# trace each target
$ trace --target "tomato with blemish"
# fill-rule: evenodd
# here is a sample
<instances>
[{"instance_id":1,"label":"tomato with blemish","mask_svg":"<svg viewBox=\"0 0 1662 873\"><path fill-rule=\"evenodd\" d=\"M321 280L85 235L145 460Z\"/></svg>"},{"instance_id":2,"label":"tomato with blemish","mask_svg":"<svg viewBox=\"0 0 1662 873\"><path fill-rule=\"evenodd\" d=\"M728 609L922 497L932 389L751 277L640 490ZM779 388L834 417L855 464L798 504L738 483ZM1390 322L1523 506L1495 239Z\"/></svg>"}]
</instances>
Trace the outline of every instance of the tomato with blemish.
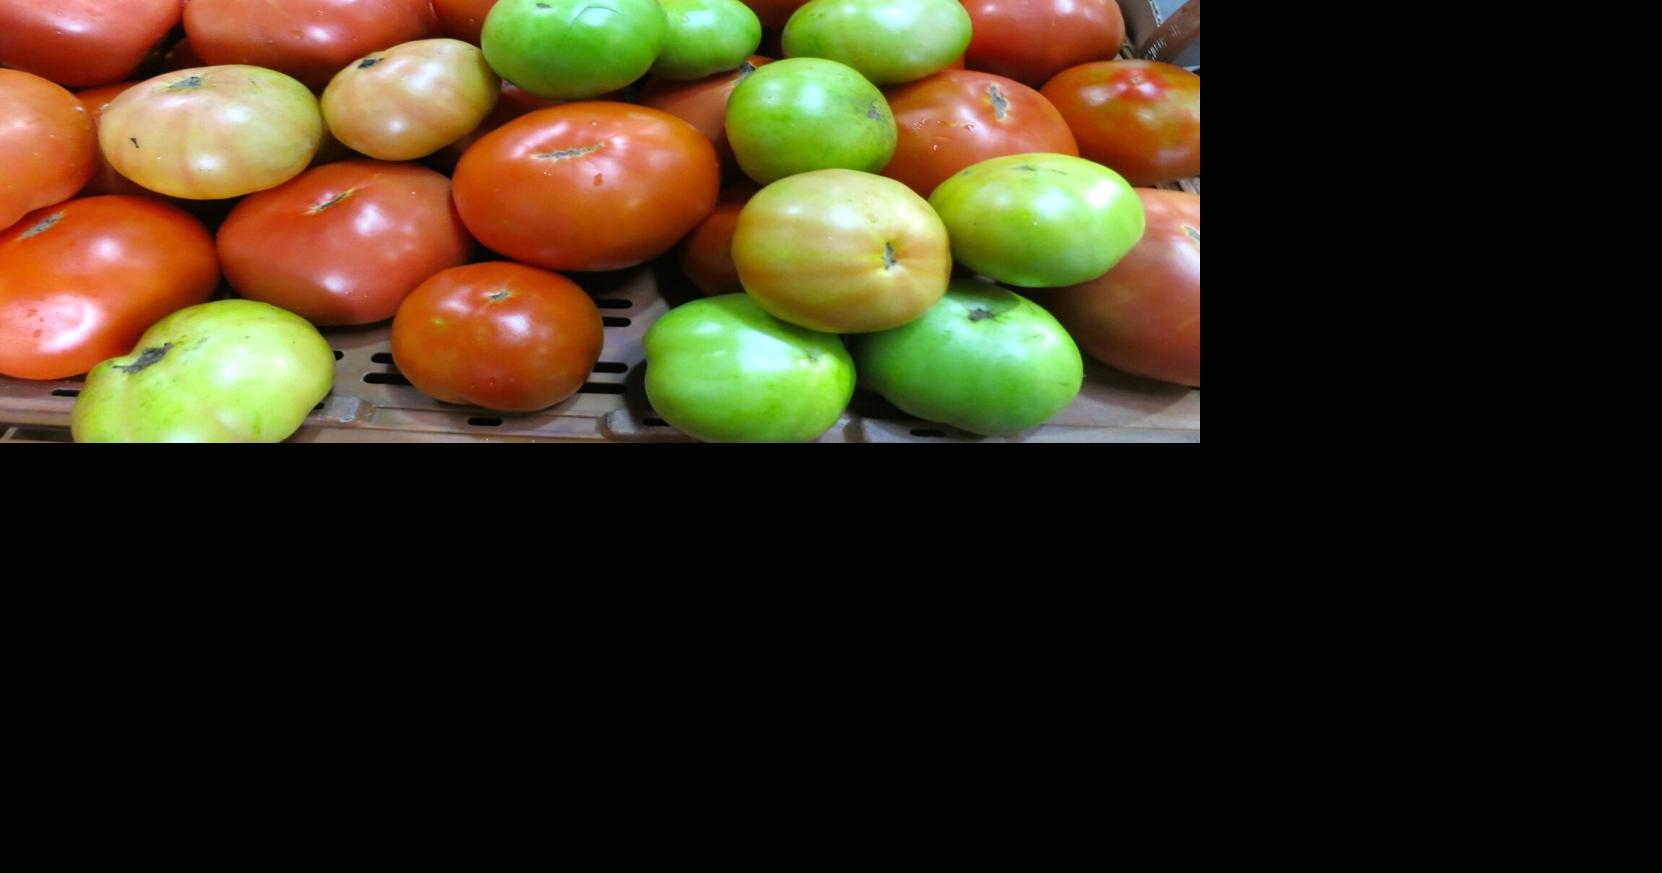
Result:
<instances>
[{"instance_id":1,"label":"tomato with blemish","mask_svg":"<svg viewBox=\"0 0 1662 873\"><path fill-rule=\"evenodd\" d=\"M966 68L1006 76L1038 89L1055 74L1078 64L1111 59L1119 54L1125 39L1124 18L1115 0L961 0L970 16L974 30L966 56Z\"/></svg>"},{"instance_id":2,"label":"tomato with blemish","mask_svg":"<svg viewBox=\"0 0 1662 873\"><path fill-rule=\"evenodd\" d=\"M1055 107L1038 92L1003 76L960 70L947 70L917 82L885 90L897 123L898 141L895 156L881 174L905 183L921 196L928 197L936 186L958 171L987 159L1015 154L1044 152L1074 155L1079 153L1069 127Z\"/></svg>"},{"instance_id":3,"label":"tomato with blemish","mask_svg":"<svg viewBox=\"0 0 1662 873\"><path fill-rule=\"evenodd\" d=\"M210 300L220 278L212 238L200 222L179 208L146 198L114 196L74 200L32 212L0 235L0 375L33 380L62 379L87 372L102 361L125 354L152 324L178 310Z\"/></svg>"},{"instance_id":4,"label":"tomato with blemish","mask_svg":"<svg viewBox=\"0 0 1662 873\"><path fill-rule=\"evenodd\" d=\"M438 23L428 0L191 0L184 13L184 24L194 50L211 65L245 64L277 70L300 80L315 92L324 88L338 71L364 55L437 34Z\"/></svg>"},{"instance_id":5,"label":"tomato with blemish","mask_svg":"<svg viewBox=\"0 0 1662 873\"><path fill-rule=\"evenodd\" d=\"M561 275L513 263L495 262L453 268L431 277L404 301L392 326L392 355L402 374L419 390L443 402L475 405L502 412L530 412L548 408L577 394L600 359L604 344L603 319L595 302L578 286Z\"/></svg>"},{"instance_id":6,"label":"tomato with blemish","mask_svg":"<svg viewBox=\"0 0 1662 873\"><path fill-rule=\"evenodd\" d=\"M67 88L86 88L118 82L135 72L181 18L185 0L0 0L0 64L39 75Z\"/></svg>"},{"instance_id":7,"label":"tomato with blemish","mask_svg":"<svg viewBox=\"0 0 1662 873\"><path fill-rule=\"evenodd\" d=\"M97 172L97 142L93 121L75 95L53 83L30 73L0 69L0 182L0 230L9 227L30 211L71 199Z\"/></svg>"},{"instance_id":8,"label":"tomato with blemish","mask_svg":"<svg viewBox=\"0 0 1662 873\"><path fill-rule=\"evenodd\" d=\"M606 102L579 102L527 113L478 141L465 154L455 170L455 200L463 221L482 245L511 259L553 270L595 271L627 268L663 255L711 213L720 191L720 168L713 145L697 129L673 115L646 107Z\"/></svg>"},{"instance_id":9,"label":"tomato with blemish","mask_svg":"<svg viewBox=\"0 0 1662 873\"><path fill-rule=\"evenodd\" d=\"M320 326L365 324L388 320L416 287L440 271L467 263L475 247L452 206L450 179L417 164L353 160L316 167L281 187L247 197L234 209L219 231L217 244L228 282L241 296L289 310Z\"/></svg>"},{"instance_id":10,"label":"tomato with blemish","mask_svg":"<svg viewBox=\"0 0 1662 873\"><path fill-rule=\"evenodd\" d=\"M1114 169L1135 186L1148 186L1200 175L1200 76L1179 67L1161 62L1128 60L1086 64L1066 70L1044 86L1042 93L1055 105L1074 132L1082 156Z\"/></svg>"}]
</instances>

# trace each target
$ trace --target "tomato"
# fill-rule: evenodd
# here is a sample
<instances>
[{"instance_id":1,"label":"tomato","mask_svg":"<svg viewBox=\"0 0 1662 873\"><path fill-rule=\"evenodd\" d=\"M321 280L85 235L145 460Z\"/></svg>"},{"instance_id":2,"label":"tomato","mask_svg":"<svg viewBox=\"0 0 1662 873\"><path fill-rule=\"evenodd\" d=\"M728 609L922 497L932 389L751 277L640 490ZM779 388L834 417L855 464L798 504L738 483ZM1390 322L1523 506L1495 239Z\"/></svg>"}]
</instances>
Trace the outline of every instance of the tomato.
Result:
<instances>
[{"instance_id":1,"label":"tomato","mask_svg":"<svg viewBox=\"0 0 1662 873\"><path fill-rule=\"evenodd\" d=\"M0 178L0 229L8 228L30 211L69 199L89 181L97 171L97 143L93 121L75 95L46 80L27 72L0 69L0 155L4 155Z\"/></svg>"},{"instance_id":2,"label":"tomato","mask_svg":"<svg viewBox=\"0 0 1662 873\"><path fill-rule=\"evenodd\" d=\"M94 197L67 202L31 213L0 236L0 375L37 380L62 379L86 372L106 359L126 354L151 325L174 311L210 300L220 278L211 237L200 223L177 207L138 197Z\"/></svg>"},{"instance_id":3,"label":"tomato","mask_svg":"<svg viewBox=\"0 0 1662 873\"><path fill-rule=\"evenodd\" d=\"M764 27L776 29L783 28L795 11L809 1L807 0L743 0L743 2L755 12Z\"/></svg>"},{"instance_id":4,"label":"tomato","mask_svg":"<svg viewBox=\"0 0 1662 873\"><path fill-rule=\"evenodd\" d=\"M732 242L742 208L761 189L754 182L744 181L723 190L715 211L689 235L680 246L679 263L686 276L705 296L717 296L744 292L732 255Z\"/></svg>"},{"instance_id":5,"label":"tomato","mask_svg":"<svg viewBox=\"0 0 1662 873\"><path fill-rule=\"evenodd\" d=\"M971 21L958 0L813 0L794 14L782 34L782 46L787 57L815 57L838 61L852 67L876 85L886 85L914 81L944 69L965 52L971 38Z\"/></svg>"},{"instance_id":6,"label":"tomato","mask_svg":"<svg viewBox=\"0 0 1662 873\"><path fill-rule=\"evenodd\" d=\"M693 125L715 145L722 164L724 177L733 177L739 172L737 163L727 139L725 125L728 103L735 87L759 67L771 63L770 59L753 55L736 70L718 74L693 82L678 82L654 77L647 80L639 95L640 104L667 112Z\"/></svg>"},{"instance_id":7,"label":"tomato","mask_svg":"<svg viewBox=\"0 0 1662 873\"><path fill-rule=\"evenodd\" d=\"M499 0L433 0L433 8L445 33L454 38L478 45L481 40L481 33L486 16Z\"/></svg>"},{"instance_id":8,"label":"tomato","mask_svg":"<svg viewBox=\"0 0 1662 873\"><path fill-rule=\"evenodd\" d=\"M188 199L227 199L274 187L296 176L310 164L322 141L325 127L315 97L298 82L283 74L256 67L222 65L167 73L127 90L106 107L97 134L105 158L118 172L151 191Z\"/></svg>"},{"instance_id":9,"label":"tomato","mask_svg":"<svg viewBox=\"0 0 1662 873\"><path fill-rule=\"evenodd\" d=\"M531 412L547 408L574 396L586 382L600 358L604 344L603 319L595 302L577 285L560 275L513 263L495 262L458 267L439 273L421 285L402 303L392 328L392 354L402 374L419 390L443 402L474 405L503 412Z\"/></svg>"},{"instance_id":10,"label":"tomato","mask_svg":"<svg viewBox=\"0 0 1662 873\"><path fill-rule=\"evenodd\" d=\"M556 101L541 98L507 82L503 82L500 97L491 113L471 132L441 149L426 160L427 165L448 175L453 173L462 156L475 142L513 120L535 110L557 105ZM621 95L609 95L603 98L608 100L619 99Z\"/></svg>"},{"instance_id":11,"label":"tomato","mask_svg":"<svg viewBox=\"0 0 1662 873\"><path fill-rule=\"evenodd\" d=\"M646 74L665 46L668 30L667 14L656 0L609 0L605 5L582 0L502 0L487 17L481 42L489 63L501 76L540 96L558 100L586 100L628 86Z\"/></svg>"},{"instance_id":12,"label":"tomato","mask_svg":"<svg viewBox=\"0 0 1662 873\"><path fill-rule=\"evenodd\" d=\"M895 115L899 138L895 155L882 174L903 182L925 198L944 180L971 165L990 158L1022 153L1045 152L1078 155L1073 135L1057 110L1041 94L1013 80L991 74L949 69L915 83L888 89L886 96Z\"/></svg>"},{"instance_id":13,"label":"tomato","mask_svg":"<svg viewBox=\"0 0 1662 873\"><path fill-rule=\"evenodd\" d=\"M163 72L169 72L206 66L210 66L195 50L188 38L181 40L170 48L163 57L162 68Z\"/></svg>"},{"instance_id":14,"label":"tomato","mask_svg":"<svg viewBox=\"0 0 1662 873\"><path fill-rule=\"evenodd\" d=\"M852 68L838 62L814 58L792 58L763 67L737 85L730 100L725 127L737 161L747 176L765 185L796 173L822 169L843 168L876 173L893 157L897 137L893 115L881 91Z\"/></svg>"},{"instance_id":15,"label":"tomato","mask_svg":"<svg viewBox=\"0 0 1662 873\"><path fill-rule=\"evenodd\" d=\"M945 180L928 199L947 227L955 261L998 282L1029 288L1063 286L1091 280L1108 271L1137 243L1145 229L1142 207L1132 188L1117 174L1101 165L1073 156L1040 153L1000 157L978 163Z\"/></svg>"},{"instance_id":16,"label":"tomato","mask_svg":"<svg viewBox=\"0 0 1662 873\"><path fill-rule=\"evenodd\" d=\"M191 0L184 13L184 25L194 48L211 66L239 64L266 67L292 76L316 92L325 87L336 73L364 55L436 34L438 24L428 0Z\"/></svg>"},{"instance_id":17,"label":"tomato","mask_svg":"<svg viewBox=\"0 0 1662 873\"><path fill-rule=\"evenodd\" d=\"M966 57L967 68L999 74L1038 88L1059 72L1075 65L1114 58L1122 48L1125 38L1124 18L1115 0L962 0L973 22L973 35Z\"/></svg>"},{"instance_id":18,"label":"tomato","mask_svg":"<svg viewBox=\"0 0 1662 873\"><path fill-rule=\"evenodd\" d=\"M762 29L755 13L736 0L659 0L667 15L668 28L664 50L650 69L653 76L680 81L692 81L736 69L755 52L761 41Z\"/></svg>"},{"instance_id":19,"label":"tomato","mask_svg":"<svg viewBox=\"0 0 1662 873\"><path fill-rule=\"evenodd\" d=\"M453 211L450 180L419 165L356 160L316 167L284 186L243 199L220 228L217 243L228 281L242 297L269 303L295 313L320 326L367 324L392 318L404 298L435 273L466 263L473 254L473 242Z\"/></svg>"},{"instance_id":20,"label":"tomato","mask_svg":"<svg viewBox=\"0 0 1662 873\"><path fill-rule=\"evenodd\" d=\"M39 75L68 88L84 88L117 82L133 73L180 20L185 0L20 0L0 0L0 64Z\"/></svg>"},{"instance_id":21,"label":"tomato","mask_svg":"<svg viewBox=\"0 0 1662 873\"><path fill-rule=\"evenodd\" d=\"M1045 85L1042 93L1057 107L1074 132L1082 156L1116 170L1133 185L1148 186L1200 175L1200 76L1174 65L1152 61L1113 61L1078 66L1065 71Z\"/></svg>"},{"instance_id":22,"label":"tomato","mask_svg":"<svg viewBox=\"0 0 1662 873\"><path fill-rule=\"evenodd\" d=\"M454 175L456 204L467 227L486 247L515 260L554 270L598 271L626 268L662 255L703 220L715 206L720 186L719 162L709 141L688 123L655 109L618 103L587 102L562 105L527 114L478 141L463 157Z\"/></svg>"},{"instance_id":23,"label":"tomato","mask_svg":"<svg viewBox=\"0 0 1662 873\"><path fill-rule=\"evenodd\" d=\"M950 279L952 264L946 225L925 200L895 180L850 170L832 169L794 175L765 187L743 207L732 243L732 256L745 290L773 316L810 329L835 333L861 333L892 329L917 318L942 298Z\"/></svg>"},{"instance_id":24,"label":"tomato","mask_svg":"<svg viewBox=\"0 0 1662 873\"><path fill-rule=\"evenodd\" d=\"M1076 286L1044 292L1036 297L1064 324L1086 353L1105 363L1140 376L1200 388L1200 196L1183 192L1138 188L1147 219L1147 229L1141 242L1104 277Z\"/></svg>"},{"instance_id":25,"label":"tomato","mask_svg":"<svg viewBox=\"0 0 1662 873\"><path fill-rule=\"evenodd\" d=\"M367 156L390 162L424 158L475 130L491 112L500 95L500 80L486 63L481 49L453 38L415 41L369 55L345 69L331 81L321 100L321 108L331 132L347 146Z\"/></svg>"}]
</instances>

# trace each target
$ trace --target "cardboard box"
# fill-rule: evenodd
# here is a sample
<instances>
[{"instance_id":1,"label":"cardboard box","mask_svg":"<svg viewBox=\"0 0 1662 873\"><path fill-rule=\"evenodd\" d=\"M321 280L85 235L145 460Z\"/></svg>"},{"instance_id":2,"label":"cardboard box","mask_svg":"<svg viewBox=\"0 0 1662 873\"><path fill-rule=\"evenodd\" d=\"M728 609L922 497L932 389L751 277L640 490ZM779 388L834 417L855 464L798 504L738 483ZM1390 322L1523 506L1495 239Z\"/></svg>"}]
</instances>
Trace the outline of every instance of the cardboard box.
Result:
<instances>
[{"instance_id":1,"label":"cardboard box","mask_svg":"<svg viewBox=\"0 0 1662 873\"><path fill-rule=\"evenodd\" d=\"M1198 71L1200 64L1200 0L1119 0L1127 26L1127 37L1135 57L1162 61Z\"/></svg>"}]
</instances>

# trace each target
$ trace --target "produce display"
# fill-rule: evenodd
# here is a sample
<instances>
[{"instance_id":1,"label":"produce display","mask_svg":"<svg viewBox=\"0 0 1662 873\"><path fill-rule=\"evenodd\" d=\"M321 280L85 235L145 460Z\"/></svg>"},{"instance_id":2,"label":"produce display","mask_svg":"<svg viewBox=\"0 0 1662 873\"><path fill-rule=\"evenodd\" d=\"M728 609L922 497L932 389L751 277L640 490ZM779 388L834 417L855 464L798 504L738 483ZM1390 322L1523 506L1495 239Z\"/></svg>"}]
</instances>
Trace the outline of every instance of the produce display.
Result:
<instances>
[{"instance_id":1,"label":"produce display","mask_svg":"<svg viewBox=\"0 0 1662 873\"><path fill-rule=\"evenodd\" d=\"M71 431L76 442L282 442L296 435L334 389L341 336L376 329L400 392L480 412L485 425L579 405L599 372L631 375L606 394L629 393L633 420L708 442L817 442L848 434L847 419L881 407L970 437L1019 438L1078 413L1094 371L1162 397L1199 387L1199 193L1199 74L1155 61L1125 60L1119 0L0 0L0 379L26 384L76 379ZM654 270L665 303L616 315L599 290ZM636 371L611 328L632 325Z\"/></svg>"}]
</instances>

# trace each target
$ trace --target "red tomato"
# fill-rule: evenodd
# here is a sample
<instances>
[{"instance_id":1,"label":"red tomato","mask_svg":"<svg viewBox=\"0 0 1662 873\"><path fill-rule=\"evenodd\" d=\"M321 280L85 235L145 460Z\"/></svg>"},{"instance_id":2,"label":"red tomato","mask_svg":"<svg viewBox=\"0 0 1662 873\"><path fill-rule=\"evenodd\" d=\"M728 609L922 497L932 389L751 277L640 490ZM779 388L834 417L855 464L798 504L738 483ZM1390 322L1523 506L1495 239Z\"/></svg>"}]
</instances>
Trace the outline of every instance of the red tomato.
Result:
<instances>
[{"instance_id":1,"label":"red tomato","mask_svg":"<svg viewBox=\"0 0 1662 873\"><path fill-rule=\"evenodd\" d=\"M139 197L97 197L71 201L33 212L0 236L0 375L37 380L61 379L83 373L110 358L129 354L141 335L155 322L180 309L209 301L218 285L219 272L211 237L199 222L177 207Z\"/></svg>"},{"instance_id":2,"label":"red tomato","mask_svg":"<svg viewBox=\"0 0 1662 873\"><path fill-rule=\"evenodd\" d=\"M980 161L1008 155L1045 152L1078 155L1074 138L1062 116L1041 94L1017 82L997 75L958 70L947 70L916 82L889 88L885 92L899 131L895 156L881 173L904 183L925 199L949 176Z\"/></svg>"},{"instance_id":3,"label":"red tomato","mask_svg":"<svg viewBox=\"0 0 1662 873\"><path fill-rule=\"evenodd\" d=\"M1040 292L1034 296L1060 320L1083 351L1102 362L1140 376L1200 388L1200 196L1182 192L1138 188L1148 224L1141 242L1106 275L1075 287Z\"/></svg>"},{"instance_id":4,"label":"red tomato","mask_svg":"<svg viewBox=\"0 0 1662 873\"><path fill-rule=\"evenodd\" d=\"M433 7L445 32L451 37L479 45L481 41L481 33L485 17L498 0L433 0Z\"/></svg>"},{"instance_id":5,"label":"red tomato","mask_svg":"<svg viewBox=\"0 0 1662 873\"><path fill-rule=\"evenodd\" d=\"M1156 185L1200 174L1200 76L1173 65L1152 61L1114 61L1081 65L1065 71L1046 84L1042 93L1059 109L1073 131L1082 156L1116 170L1134 186Z\"/></svg>"},{"instance_id":6,"label":"red tomato","mask_svg":"<svg viewBox=\"0 0 1662 873\"><path fill-rule=\"evenodd\" d=\"M401 305L392 328L392 351L397 366L416 388L443 402L475 405L503 412L530 412L550 407L578 393L600 358L604 342L602 315L593 300L574 283L560 275L512 263L492 262L445 270L421 285Z\"/></svg>"},{"instance_id":7,"label":"red tomato","mask_svg":"<svg viewBox=\"0 0 1662 873\"><path fill-rule=\"evenodd\" d=\"M391 319L401 303L417 286L440 271L466 263L473 254L473 242L454 213L449 179L419 165L356 160L316 167L280 187L249 196L239 203L220 229L217 242L227 279L240 295L288 310L319 326L366 324Z\"/></svg>"},{"instance_id":8,"label":"red tomato","mask_svg":"<svg viewBox=\"0 0 1662 873\"><path fill-rule=\"evenodd\" d=\"M810 0L742 0L742 2L756 13L763 27L773 29L782 28L797 9L806 4Z\"/></svg>"},{"instance_id":9,"label":"red tomato","mask_svg":"<svg viewBox=\"0 0 1662 873\"><path fill-rule=\"evenodd\" d=\"M724 190L713 213L681 243L679 262L688 279L706 296L717 296L744 292L732 255L732 242L742 207L761 189L756 183L746 180Z\"/></svg>"},{"instance_id":10,"label":"red tomato","mask_svg":"<svg viewBox=\"0 0 1662 873\"><path fill-rule=\"evenodd\" d=\"M738 178L741 174L726 136L725 123L728 102L734 89L758 67L771 63L771 59L759 56L752 56L737 69L690 82L679 82L653 77L640 89L639 104L666 112L691 124L706 136L716 147L725 178Z\"/></svg>"},{"instance_id":11,"label":"red tomato","mask_svg":"<svg viewBox=\"0 0 1662 873\"><path fill-rule=\"evenodd\" d=\"M715 206L720 186L720 168L714 148L698 130L676 117L650 108L618 103L580 102L540 110L519 118L478 141L463 157L455 172L455 200L463 221L484 246L515 260L555 270L599 271L630 267L664 254L708 215Z\"/></svg>"},{"instance_id":12,"label":"red tomato","mask_svg":"<svg viewBox=\"0 0 1662 873\"><path fill-rule=\"evenodd\" d=\"M335 74L364 55L433 35L438 27L429 0L225 0L192 0L185 10L184 23L193 47L211 65L243 64L270 68L297 78L314 91L321 91Z\"/></svg>"},{"instance_id":13,"label":"red tomato","mask_svg":"<svg viewBox=\"0 0 1662 873\"><path fill-rule=\"evenodd\" d=\"M162 72L169 72L208 66L210 65L198 55L188 38L180 41L171 47L163 57Z\"/></svg>"},{"instance_id":14,"label":"red tomato","mask_svg":"<svg viewBox=\"0 0 1662 873\"><path fill-rule=\"evenodd\" d=\"M46 80L27 72L0 69L0 157L0 230L9 227L30 211L71 199L92 177L98 168L98 146L93 121L75 95Z\"/></svg>"},{"instance_id":15,"label":"red tomato","mask_svg":"<svg viewBox=\"0 0 1662 873\"><path fill-rule=\"evenodd\" d=\"M1115 0L961 0L972 20L973 36L966 57L967 68L999 74L1036 88L1064 69L1083 63L1111 59L1120 52L1126 35L1123 16Z\"/></svg>"},{"instance_id":16,"label":"red tomato","mask_svg":"<svg viewBox=\"0 0 1662 873\"><path fill-rule=\"evenodd\" d=\"M151 52L180 20L185 0L0 0L0 64L34 73L69 88L82 88L115 83L127 77L149 58Z\"/></svg>"}]
</instances>

